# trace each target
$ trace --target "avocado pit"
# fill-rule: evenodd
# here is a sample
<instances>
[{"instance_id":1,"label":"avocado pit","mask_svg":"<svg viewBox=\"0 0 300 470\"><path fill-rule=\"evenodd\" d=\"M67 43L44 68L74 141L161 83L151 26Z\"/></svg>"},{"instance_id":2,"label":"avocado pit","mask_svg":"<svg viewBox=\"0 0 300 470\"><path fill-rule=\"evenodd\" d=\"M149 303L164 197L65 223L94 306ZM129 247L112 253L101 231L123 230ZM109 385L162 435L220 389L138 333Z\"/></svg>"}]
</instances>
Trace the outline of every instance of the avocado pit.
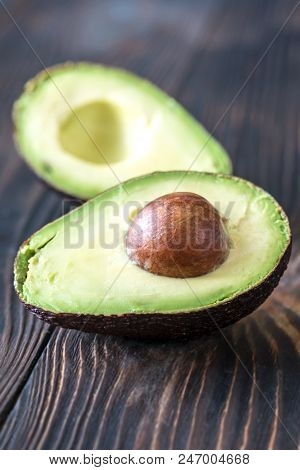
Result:
<instances>
[{"instance_id":1,"label":"avocado pit","mask_svg":"<svg viewBox=\"0 0 300 470\"><path fill-rule=\"evenodd\" d=\"M129 227L126 238L126 249L129 259L141 268L154 274L177 278L186 278L204 275L218 268L227 259L230 249L230 240L226 230L225 223L217 209L204 198L196 194L187 192L175 192L158 198L146 205L134 218Z\"/></svg>"}]
</instances>

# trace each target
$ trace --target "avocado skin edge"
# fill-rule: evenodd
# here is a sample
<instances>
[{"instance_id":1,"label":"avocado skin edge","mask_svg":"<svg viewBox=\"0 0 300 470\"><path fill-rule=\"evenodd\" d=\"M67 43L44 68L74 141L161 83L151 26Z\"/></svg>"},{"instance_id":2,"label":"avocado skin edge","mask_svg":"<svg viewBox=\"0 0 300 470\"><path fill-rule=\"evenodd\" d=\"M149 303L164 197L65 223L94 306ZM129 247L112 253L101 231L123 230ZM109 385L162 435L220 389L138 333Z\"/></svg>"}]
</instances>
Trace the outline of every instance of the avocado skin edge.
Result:
<instances>
[{"instance_id":1,"label":"avocado skin edge","mask_svg":"<svg viewBox=\"0 0 300 470\"><path fill-rule=\"evenodd\" d=\"M87 332L134 338L157 340L193 338L202 336L229 325L251 313L264 302L278 284L280 279L287 267L291 253L292 243L291 241L273 271L262 281L251 289L226 302L196 312L168 313L135 314L131 313L119 315L91 315L67 313L54 313L28 304L24 306L40 319L52 325Z\"/></svg>"}]
</instances>

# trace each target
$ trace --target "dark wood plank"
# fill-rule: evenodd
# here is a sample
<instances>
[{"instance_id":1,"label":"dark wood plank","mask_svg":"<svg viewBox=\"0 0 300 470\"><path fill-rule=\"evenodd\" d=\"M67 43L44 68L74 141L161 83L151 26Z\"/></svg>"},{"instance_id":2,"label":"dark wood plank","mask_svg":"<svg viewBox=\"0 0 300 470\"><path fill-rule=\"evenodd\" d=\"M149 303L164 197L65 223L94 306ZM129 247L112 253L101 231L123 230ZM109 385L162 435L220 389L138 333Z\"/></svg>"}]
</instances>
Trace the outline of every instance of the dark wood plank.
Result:
<instances>
[{"instance_id":1,"label":"dark wood plank","mask_svg":"<svg viewBox=\"0 0 300 470\"><path fill-rule=\"evenodd\" d=\"M61 211L61 198L43 187L17 157L12 145L9 116L12 103L25 80L42 67L3 13L0 17L0 25L5 25L0 33L1 152L0 159L2 287L0 297L3 307L0 323L0 365L0 440L2 448L195 448L295 448L299 443L299 326L300 322L299 173L298 109L300 68L299 59L300 16L297 12L277 39L257 71L221 120L231 101L296 3L292 1L241 2L237 0L146 2L113 0L100 2L16 2L6 3L47 65L66 60L86 59L124 66L151 79L178 98L212 131L219 120L215 133L232 155L236 173L262 185L279 199L291 217L296 242L290 267L280 286L262 308L248 318L212 337L184 343L144 343L48 328L23 310L12 291L12 262L18 243Z\"/></svg>"},{"instance_id":2,"label":"dark wood plank","mask_svg":"<svg viewBox=\"0 0 300 470\"><path fill-rule=\"evenodd\" d=\"M54 333L4 428L2 436L4 447L43 448L197 448L294 448L299 438L300 411L296 397L299 396L299 337L300 317L292 304L282 307L286 294L292 303L288 287L296 266L293 262L284 283L271 299L252 316L225 330L226 340L218 335L205 340L182 343L149 343L87 335L76 332L59 330ZM256 386L249 373L255 378Z\"/></svg>"}]
</instances>

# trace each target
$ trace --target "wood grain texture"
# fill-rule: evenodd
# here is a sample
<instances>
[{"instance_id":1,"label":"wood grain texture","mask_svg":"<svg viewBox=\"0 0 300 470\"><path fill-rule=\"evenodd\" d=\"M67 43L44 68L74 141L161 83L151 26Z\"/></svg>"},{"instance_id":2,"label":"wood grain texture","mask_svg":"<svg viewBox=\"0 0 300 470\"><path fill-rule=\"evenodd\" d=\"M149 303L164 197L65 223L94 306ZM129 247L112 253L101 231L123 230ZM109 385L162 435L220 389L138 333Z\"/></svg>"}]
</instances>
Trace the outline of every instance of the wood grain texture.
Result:
<instances>
[{"instance_id":1,"label":"wood grain texture","mask_svg":"<svg viewBox=\"0 0 300 470\"><path fill-rule=\"evenodd\" d=\"M290 0L242 1L236 0L188 1L136 0L40 2L32 0L5 3L47 66L67 60L88 60L123 66L148 78L176 97L222 142L233 158L235 173L261 185L276 197L290 216L295 240L291 263L279 286L263 306L252 315L220 333L205 339L186 342L141 342L50 328L24 311L12 289L12 262L19 243L38 228L62 212L62 198L44 187L18 158L13 147L10 109L24 82L42 68L0 5L0 221L1 284L0 296L2 311L0 318L0 447L7 449L81 449L149 449L257 448L295 449L300 443L300 359L300 172L299 151L300 9L296 11L244 88L243 84L297 2Z\"/></svg>"}]
</instances>

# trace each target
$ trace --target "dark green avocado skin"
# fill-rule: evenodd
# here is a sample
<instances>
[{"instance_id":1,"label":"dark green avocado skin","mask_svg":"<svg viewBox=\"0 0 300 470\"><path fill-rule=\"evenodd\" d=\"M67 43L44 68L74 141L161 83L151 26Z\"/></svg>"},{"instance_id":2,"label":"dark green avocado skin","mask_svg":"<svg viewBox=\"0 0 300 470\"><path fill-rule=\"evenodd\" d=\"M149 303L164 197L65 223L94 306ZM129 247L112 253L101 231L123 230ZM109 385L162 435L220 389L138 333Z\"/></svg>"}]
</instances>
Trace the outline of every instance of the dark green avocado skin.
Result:
<instances>
[{"instance_id":1,"label":"dark green avocado skin","mask_svg":"<svg viewBox=\"0 0 300 470\"><path fill-rule=\"evenodd\" d=\"M197 312L185 312L174 314L163 314L159 313L145 314L101 315L90 315L66 313L53 313L34 306L25 304L27 308L42 320L56 326L88 332L143 339L153 339L157 340L193 338L205 335L234 323L252 312L264 302L278 284L281 277L286 269L290 257L292 244L291 242L277 265L267 278L250 290L245 292L226 302Z\"/></svg>"}]
</instances>

